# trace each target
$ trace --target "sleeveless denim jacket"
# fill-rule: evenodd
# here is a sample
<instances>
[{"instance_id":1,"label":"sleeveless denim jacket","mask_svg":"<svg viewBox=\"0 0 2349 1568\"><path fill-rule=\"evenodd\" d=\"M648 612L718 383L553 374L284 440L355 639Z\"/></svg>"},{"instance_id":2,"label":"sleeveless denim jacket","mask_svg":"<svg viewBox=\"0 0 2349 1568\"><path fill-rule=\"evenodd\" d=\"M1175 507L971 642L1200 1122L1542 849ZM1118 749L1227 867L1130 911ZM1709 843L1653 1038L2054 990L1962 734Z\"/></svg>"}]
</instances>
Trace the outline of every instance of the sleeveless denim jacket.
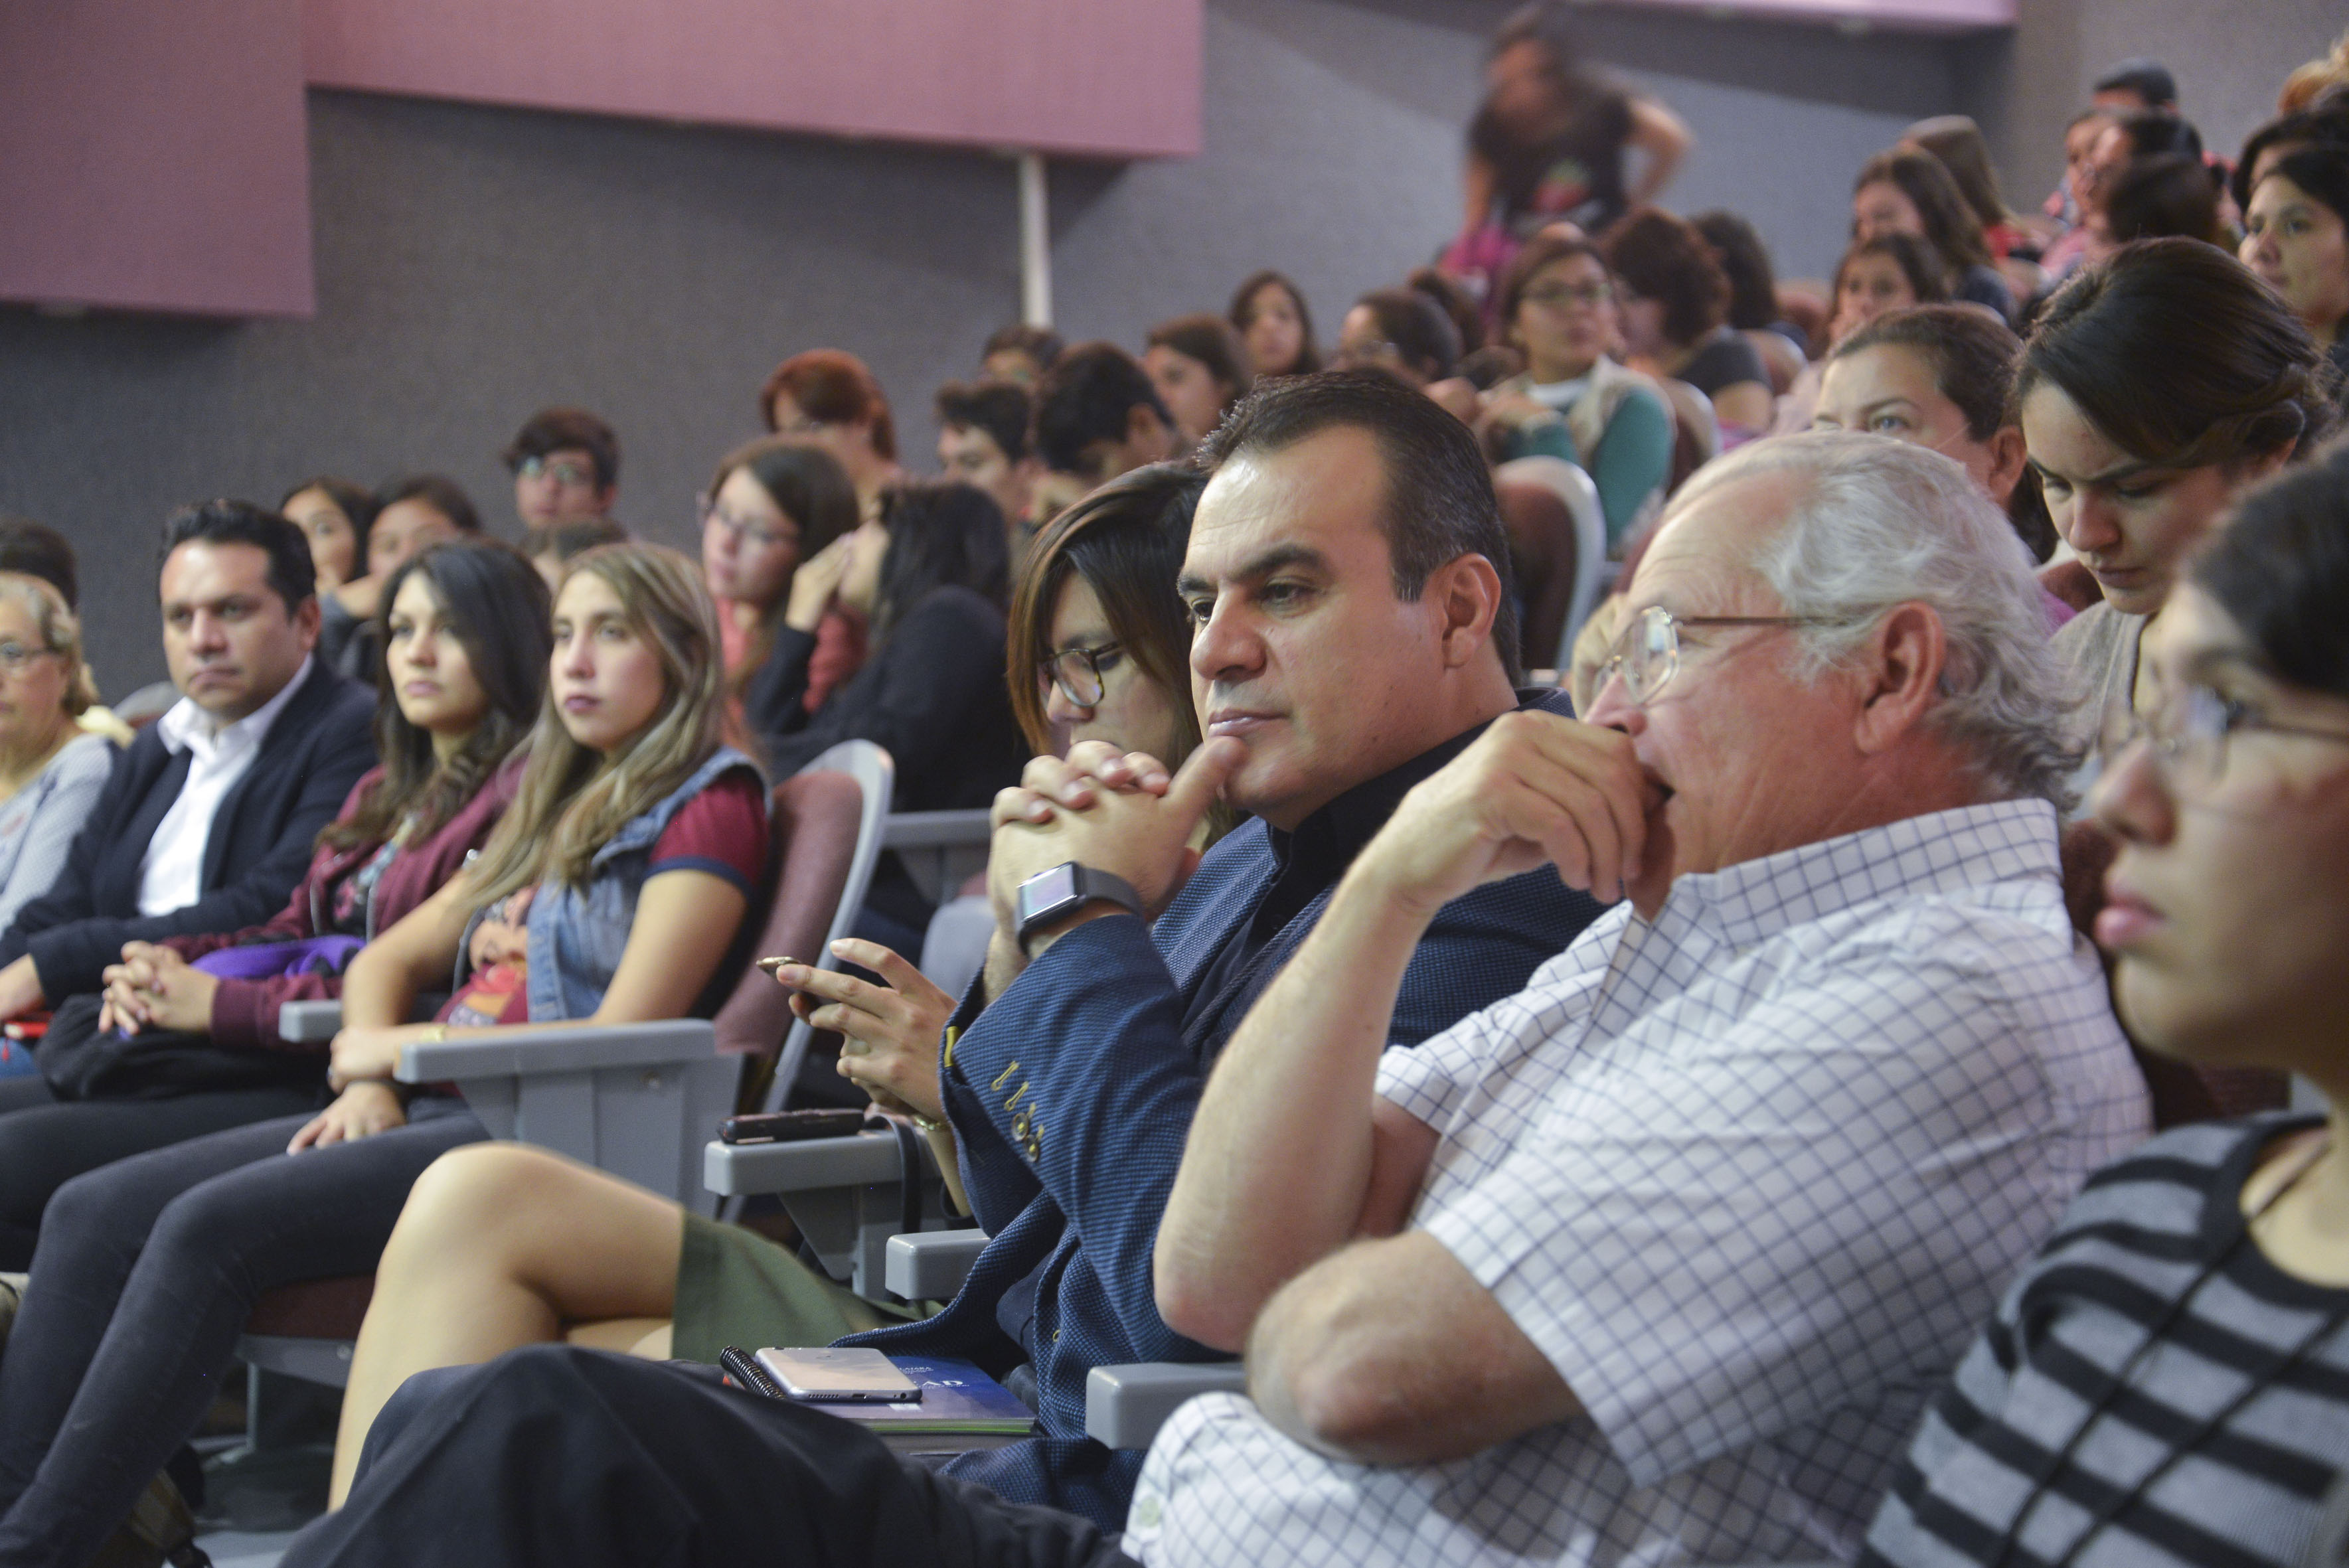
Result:
<instances>
[{"instance_id":1,"label":"sleeveless denim jacket","mask_svg":"<svg viewBox=\"0 0 2349 1568\"><path fill-rule=\"evenodd\" d=\"M597 1009L625 951L653 847L676 813L730 769L757 766L740 751L723 746L675 790L626 825L594 855L585 886L543 883L527 916L529 1019L533 1022L585 1019Z\"/></svg>"}]
</instances>

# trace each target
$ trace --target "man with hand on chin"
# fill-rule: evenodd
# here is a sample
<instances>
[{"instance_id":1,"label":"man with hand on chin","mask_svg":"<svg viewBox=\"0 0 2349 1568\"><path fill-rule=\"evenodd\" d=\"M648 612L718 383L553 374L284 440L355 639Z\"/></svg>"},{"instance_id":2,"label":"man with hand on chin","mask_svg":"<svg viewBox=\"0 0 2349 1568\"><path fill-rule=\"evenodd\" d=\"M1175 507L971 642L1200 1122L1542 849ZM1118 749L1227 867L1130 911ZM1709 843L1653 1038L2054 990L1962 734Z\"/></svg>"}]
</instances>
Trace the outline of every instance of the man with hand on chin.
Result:
<instances>
[{"instance_id":1,"label":"man with hand on chin","mask_svg":"<svg viewBox=\"0 0 2349 1568\"><path fill-rule=\"evenodd\" d=\"M1001 1373L1030 1367L1043 1435L928 1471L876 1459L820 1414L740 1401L666 1368L548 1346L514 1353L424 1407L386 1454L381 1485L363 1472L346 1509L288 1562L388 1561L442 1539L526 1541L532 1561L626 1562L643 1532L597 1522L621 1491L574 1487L556 1473L492 1497L481 1479L555 1459L528 1434L548 1407L561 1409L577 1474L661 1467L660 1487L688 1503L706 1562L819 1533L860 1561L916 1562L880 1546L889 1517L968 1509L978 1534L1013 1525L1009 1501L1051 1504L1092 1540L1121 1526L1141 1454L1112 1451L1083 1436L1085 1377L1093 1366L1215 1356L1164 1326L1153 1298L1151 1247L1207 1069L1230 1031L1319 917L1337 878L1406 793L1519 706L1505 539L1486 468L1464 426L1381 372L1277 383L1244 402L1204 449L1212 477L1197 506L1180 586L1194 621L1193 693L1209 738L1172 779L1155 758L1081 745L1068 759L1039 758L997 802L988 879L998 917L988 964L947 1028L939 1083L977 1219L992 1238L957 1299L937 1317L842 1340L903 1355L966 1357ZM1517 988L1599 913L1544 867L1433 908L1380 1037L1410 1046ZM1218 795L1255 817L1199 854L1200 820ZM725 1434L725 1466L679 1460ZM855 1518L818 1505L825 1492L856 1496ZM741 1480L806 1465L805 1484ZM874 1472L917 1501L870 1495ZM400 1523L419 1505L436 1516L419 1534Z\"/></svg>"},{"instance_id":2,"label":"man with hand on chin","mask_svg":"<svg viewBox=\"0 0 2349 1568\"><path fill-rule=\"evenodd\" d=\"M1207 1086L1155 1244L1156 1300L1175 1330L1247 1356L1250 1394L1194 1400L1160 1434L1139 1480L1123 1550L1150 1565L1342 1559L1351 1564L1849 1558L1923 1402L2087 1172L2144 1133L2147 1105L2094 958L2077 944L2061 896L2056 809L2065 793L2064 704L2028 569L2002 518L1947 458L1871 436L1816 435L1753 444L1684 489L1640 567L1588 722L1510 715L1405 799L1348 871L1319 923L1232 1037ZM1385 1051L1383 1024L1430 913L1472 887L1542 864L1627 898L1516 995L1410 1052Z\"/></svg>"}]
</instances>

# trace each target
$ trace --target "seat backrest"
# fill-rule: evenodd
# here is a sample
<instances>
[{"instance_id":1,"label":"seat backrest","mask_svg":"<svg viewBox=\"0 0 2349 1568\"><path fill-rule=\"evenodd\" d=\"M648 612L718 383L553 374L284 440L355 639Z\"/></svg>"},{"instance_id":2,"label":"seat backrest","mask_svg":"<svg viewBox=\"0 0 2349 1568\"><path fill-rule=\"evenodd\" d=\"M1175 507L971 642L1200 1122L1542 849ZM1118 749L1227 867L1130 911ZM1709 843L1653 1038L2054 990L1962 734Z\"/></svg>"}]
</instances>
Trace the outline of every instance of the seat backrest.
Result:
<instances>
[{"instance_id":1,"label":"seat backrest","mask_svg":"<svg viewBox=\"0 0 2349 1568\"><path fill-rule=\"evenodd\" d=\"M822 774L843 776L854 785L858 795L855 826L844 875L826 922L812 943L792 934L801 945L761 947L761 955L790 955L822 969L839 970L843 965L831 952L832 942L849 935L860 912L880 853L894 787L895 763L886 750L875 743L862 739L840 742L812 759L794 779ZM744 984L762 985L767 995L745 1005L776 1009L759 1015L773 1024L790 1023L787 1034L778 1028L762 1038L783 1041L763 1101L766 1109L783 1109L813 1031L807 1024L790 1017L787 994L755 966L745 974ZM788 880L791 856L786 855L784 871L777 875L779 893ZM723 1013L719 1024L719 1048L728 1048ZM828 835L836 841L842 826L834 820Z\"/></svg>"},{"instance_id":2,"label":"seat backrest","mask_svg":"<svg viewBox=\"0 0 2349 1568\"><path fill-rule=\"evenodd\" d=\"M1673 416L1675 440L1672 462L1667 484L1668 498L1697 469L1721 451L1721 432L1710 398L1692 384L1664 377L1657 383L1664 390Z\"/></svg>"},{"instance_id":3,"label":"seat backrest","mask_svg":"<svg viewBox=\"0 0 2349 1568\"><path fill-rule=\"evenodd\" d=\"M814 965L825 959L831 939L846 933L861 905L878 849L880 818L885 816L893 768L884 749L861 740L833 748L774 789L771 806L777 862L768 905L752 956L789 955ZM775 1058L798 1026L789 1011L789 994L754 965L747 967L713 1021L719 1052ZM846 769L826 766L827 760L848 748L858 748L842 758L854 765Z\"/></svg>"},{"instance_id":4,"label":"seat backrest","mask_svg":"<svg viewBox=\"0 0 2349 1568\"><path fill-rule=\"evenodd\" d=\"M1605 516L1595 483L1585 469L1558 457L1536 456L1512 459L1495 470L1496 481L1540 487L1562 501L1574 531L1571 591L1566 595L1564 614L1555 637L1537 649L1540 657L1551 659L1552 667L1563 670L1569 666L1574 640L1599 598L1607 544ZM1529 640L1527 657L1534 658L1536 650Z\"/></svg>"}]
</instances>

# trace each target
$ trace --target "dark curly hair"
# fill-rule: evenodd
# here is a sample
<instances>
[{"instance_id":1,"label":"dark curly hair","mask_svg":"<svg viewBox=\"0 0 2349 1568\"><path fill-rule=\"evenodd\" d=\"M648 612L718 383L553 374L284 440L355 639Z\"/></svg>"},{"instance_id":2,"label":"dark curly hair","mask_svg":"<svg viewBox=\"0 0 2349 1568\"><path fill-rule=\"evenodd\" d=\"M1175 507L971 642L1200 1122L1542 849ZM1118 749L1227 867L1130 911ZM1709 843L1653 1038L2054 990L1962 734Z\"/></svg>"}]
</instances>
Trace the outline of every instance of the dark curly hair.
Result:
<instances>
[{"instance_id":1,"label":"dark curly hair","mask_svg":"<svg viewBox=\"0 0 2349 1568\"><path fill-rule=\"evenodd\" d=\"M1682 220L1651 207L1628 217L1601 242L1611 271L1634 293L1664 304L1662 331L1675 344L1692 345L1723 324L1731 294L1728 279L1700 232Z\"/></svg>"}]
</instances>

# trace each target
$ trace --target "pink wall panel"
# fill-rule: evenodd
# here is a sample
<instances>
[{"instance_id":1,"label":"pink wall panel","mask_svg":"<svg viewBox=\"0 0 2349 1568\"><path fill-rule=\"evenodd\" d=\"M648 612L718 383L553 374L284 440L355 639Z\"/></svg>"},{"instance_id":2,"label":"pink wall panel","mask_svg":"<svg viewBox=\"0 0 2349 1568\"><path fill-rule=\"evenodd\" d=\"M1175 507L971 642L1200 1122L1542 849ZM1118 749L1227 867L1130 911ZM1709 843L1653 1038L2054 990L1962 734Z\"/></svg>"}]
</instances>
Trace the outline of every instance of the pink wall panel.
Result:
<instances>
[{"instance_id":1,"label":"pink wall panel","mask_svg":"<svg viewBox=\"0 0 2349 1568\"><path fill-rule=\"evenodd\" d=\"M1824 23L1855 28L1881 27L1897 31L1956 32L2013 26L2017 19L2017 0L1619 0L1625 4L1655 8L1696 11L1711 15L1732 15L1764 20Z\"/></svg>"},{"instance_id":2,"label":"pink wall panel","mask_svg":"<svg viewBox=\"0 0 2349 1568\"><path fill-rule=\"evenodd\" d=\"M313 310L304 88L296 0L0 0L0 299L240 315L306 315Z\"/></svg>"},{"instance_id":3,"label":"pink wall panel","mask_svg":"<svg viewBox=\"0 0 2349 1568\"><path fill-rule=\"evenodd\" d=\"M305 0L305 49L309 80L316 85L554 108L790 129L1119 157L1192 154L1201 147L1202 0Z\"/></svg>"}]
</instances>

